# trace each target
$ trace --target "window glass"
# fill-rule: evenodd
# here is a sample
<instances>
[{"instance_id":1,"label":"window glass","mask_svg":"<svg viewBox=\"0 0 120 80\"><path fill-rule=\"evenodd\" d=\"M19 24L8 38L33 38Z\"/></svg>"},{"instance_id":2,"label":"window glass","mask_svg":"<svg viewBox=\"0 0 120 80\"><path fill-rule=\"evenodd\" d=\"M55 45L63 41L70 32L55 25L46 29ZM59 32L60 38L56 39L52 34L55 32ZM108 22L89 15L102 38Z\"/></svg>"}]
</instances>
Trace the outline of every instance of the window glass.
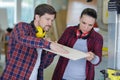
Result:
<instances>
[{"instance_id":1,"label":"window glass","mask_svg":"<svg viewBox=\"0 0 120 80\"><path fill-rule=\"evenodd\" d=\"M0 8L4 8L5 8L7 13L6 12L7 16L6 14L7 18L8 26L6 27L12 27L14 23L14 6L15 8L14 4L15 6L14 0L0 0ZM3 9L0 9L1 10ZM5 16L5 18L6 18L6 17Z\"/></svg>"},{"instance_id":2,"label":"window glass","mask_svg":"<svg viewBox=\"0 0 120 80\"><path fill-rule=\"evenodd\" d=\"M17 13L21 13L20 20L21 21L30 23L28 22L32 22L30 21L33 20L34 14L34 7L37 7L35 6L41 3L42 4L43 3L47 3L47 0L21 0L21 7L20 5L21 9L20 11L19 9ZM0 0L0 8L4 8L8 11L6 11L7 13L8 27L9 27L13 28L16 21L15 20L17 16L18 15L14 13L16 13L16 1L18 0Z\"/></svg>"},{"instance_id":3,"label":"window glass","mask_svg":"<svg viewBox=\"0 0 120 80\"><path fill-rule=\"evenodd\" d=\"M0 0L2 2L14 2L14 0Z\"/></svg>"},{"instance_id":4,"label":"window glass","mask_svg":"<svg viewBox=\"0 0 120 80\"><path fill-rule=\"evenodd\" d=\"M29 22L33 19L34 9L33 10L34 4L33 5L34 1L33 3L34 0L23 0L21 4L22 4L21 9L21 21L25 22Z\"/></svg>"}]
</instances>

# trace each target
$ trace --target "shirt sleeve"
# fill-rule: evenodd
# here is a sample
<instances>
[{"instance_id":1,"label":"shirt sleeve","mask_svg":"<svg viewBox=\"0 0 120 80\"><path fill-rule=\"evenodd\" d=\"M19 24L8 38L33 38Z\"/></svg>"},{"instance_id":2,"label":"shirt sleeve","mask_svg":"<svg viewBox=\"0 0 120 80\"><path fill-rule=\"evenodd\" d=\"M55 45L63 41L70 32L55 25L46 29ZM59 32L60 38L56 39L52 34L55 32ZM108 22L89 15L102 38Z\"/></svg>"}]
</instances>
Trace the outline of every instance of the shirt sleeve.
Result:
<instances>
[{"instance_id":1,"label":"shirt sleeve","mask_svg":"<svg viewBox=\"0 0 120 80\"><path fill-rule=\"evenodd\" d=\"M32 31L31 33L29 28L32 26L25 24L20 23L16 25L14 30L13 31L12 36L13 34L12 38L14 38L16 42L19 42L17 43L22 44L28 47L35 48L46 48L50 49L50 42L45 40L42 38L38 38L35 36L31 35Z\"/></svg>"},{"instance_id":2,"label":"shirt sleeve","mask_svg":"<svg viewBox=\"0 0 120 80\"><path fill-rule=\"evenodd\" d=\"M90 62L93 64L97 64L100 60L100 58L99 57L95 55L94 59Z\"/></svg>"}]
</instances>

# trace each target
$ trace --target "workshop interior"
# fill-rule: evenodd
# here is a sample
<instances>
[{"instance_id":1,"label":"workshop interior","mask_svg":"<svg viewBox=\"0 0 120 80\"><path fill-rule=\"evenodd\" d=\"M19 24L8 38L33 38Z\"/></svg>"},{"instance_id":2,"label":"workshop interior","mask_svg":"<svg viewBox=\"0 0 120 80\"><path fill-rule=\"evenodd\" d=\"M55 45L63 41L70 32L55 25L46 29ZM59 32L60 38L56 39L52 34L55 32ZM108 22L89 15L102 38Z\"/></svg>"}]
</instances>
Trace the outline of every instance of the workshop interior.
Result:
<instances>
[{"instance_id":1,"label":"workshop interior","mask_svg":"<svg viewBox=\"0 0 120 80\"><path fill-rule=\"evenodd\" d=\"M120 0L0 0L0 76L5 67L7 51L8 41L9 40L7 36L7 34L11 32L15 25L16 24L21 21L30 23L33 18L34 14L34 8L39 4L41 4L46 3L51 5L56 8L57 13L56 18L49 32L47 32L47 36L49 36L53 41L57 41L59 39L63 32L66 28L67 27L71 25L75 25L79 23L79 17L83 9L88 8L92 8L96 10L97 12L97 20L96 24L97 24L94 28L94 30L101 34L103 37L103 41L102 55L102 59L101 63L97 66L95 68L95 80L120 80ZM47 80L51 80L52 75L58 60L59 56L56 56L53 62L49 67L45 69L44 75L48 75L43 79Z\"/></svg>"}]
</instances>

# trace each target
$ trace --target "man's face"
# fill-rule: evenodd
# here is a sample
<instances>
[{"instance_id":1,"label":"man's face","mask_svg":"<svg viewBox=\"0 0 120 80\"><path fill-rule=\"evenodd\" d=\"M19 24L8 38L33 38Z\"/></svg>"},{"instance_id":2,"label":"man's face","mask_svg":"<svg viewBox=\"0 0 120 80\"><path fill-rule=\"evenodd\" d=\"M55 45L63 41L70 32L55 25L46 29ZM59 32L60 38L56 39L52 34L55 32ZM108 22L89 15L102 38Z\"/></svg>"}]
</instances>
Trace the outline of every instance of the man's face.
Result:
<instances>
[{"instance_id":1,"label":"man's face","mask_svg":"<svg viewBox=\"0 0 120 80\"><path fill-rule=\"evenodd\" d=\"M48 32L51 27L55 17L55 15L47 14L47 13L42 16L38 16L37 22L38 20L38 26L40 26L44 29L43 30L47 32L47 30Z\"/></svg>"},{"instance_id":2,"label":"man's face","mask_svg":"<svg viewBox=\"0 0 120 80\"><path fill-rule=\"evenodd\" d=\"M92 17L87 15L83 15L80 19L80 24L79 28L83 33L87 33L87 32L91 31L91 30L93 27L95 22L95 18Z\"/></svg>"}]
</instances>

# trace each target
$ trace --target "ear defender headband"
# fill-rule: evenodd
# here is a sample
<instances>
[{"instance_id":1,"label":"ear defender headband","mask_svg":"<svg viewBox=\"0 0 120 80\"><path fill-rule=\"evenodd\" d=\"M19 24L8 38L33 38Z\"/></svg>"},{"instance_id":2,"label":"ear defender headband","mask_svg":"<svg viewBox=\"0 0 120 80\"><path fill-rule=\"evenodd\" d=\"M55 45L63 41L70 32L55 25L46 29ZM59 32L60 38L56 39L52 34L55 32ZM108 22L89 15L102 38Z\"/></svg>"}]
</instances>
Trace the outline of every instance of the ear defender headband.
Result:
<instances>
[{"instance_id":1,"label":"ear defender headband","mask_svg":"<svg viewBox=\"0 0 120 80\"><path fill-rule=\"evenodd\" d=\"M36 37L41 38L45 37L46 32L42 30L44 29L41 28L41 26L37 26L36 29Z\"/></svg>"},{"instance_id":2,"label":"ear defender headband","mask_svg":"<svg viewBox=\"0 0 120 80\"><path fill-rule=\"evenodd\" d=\"M89 32L85 33L81 33L83 32L81 30L77 30L76 33L77 38L87 39L89 36Z\"/></svg>"}]
</instances>

